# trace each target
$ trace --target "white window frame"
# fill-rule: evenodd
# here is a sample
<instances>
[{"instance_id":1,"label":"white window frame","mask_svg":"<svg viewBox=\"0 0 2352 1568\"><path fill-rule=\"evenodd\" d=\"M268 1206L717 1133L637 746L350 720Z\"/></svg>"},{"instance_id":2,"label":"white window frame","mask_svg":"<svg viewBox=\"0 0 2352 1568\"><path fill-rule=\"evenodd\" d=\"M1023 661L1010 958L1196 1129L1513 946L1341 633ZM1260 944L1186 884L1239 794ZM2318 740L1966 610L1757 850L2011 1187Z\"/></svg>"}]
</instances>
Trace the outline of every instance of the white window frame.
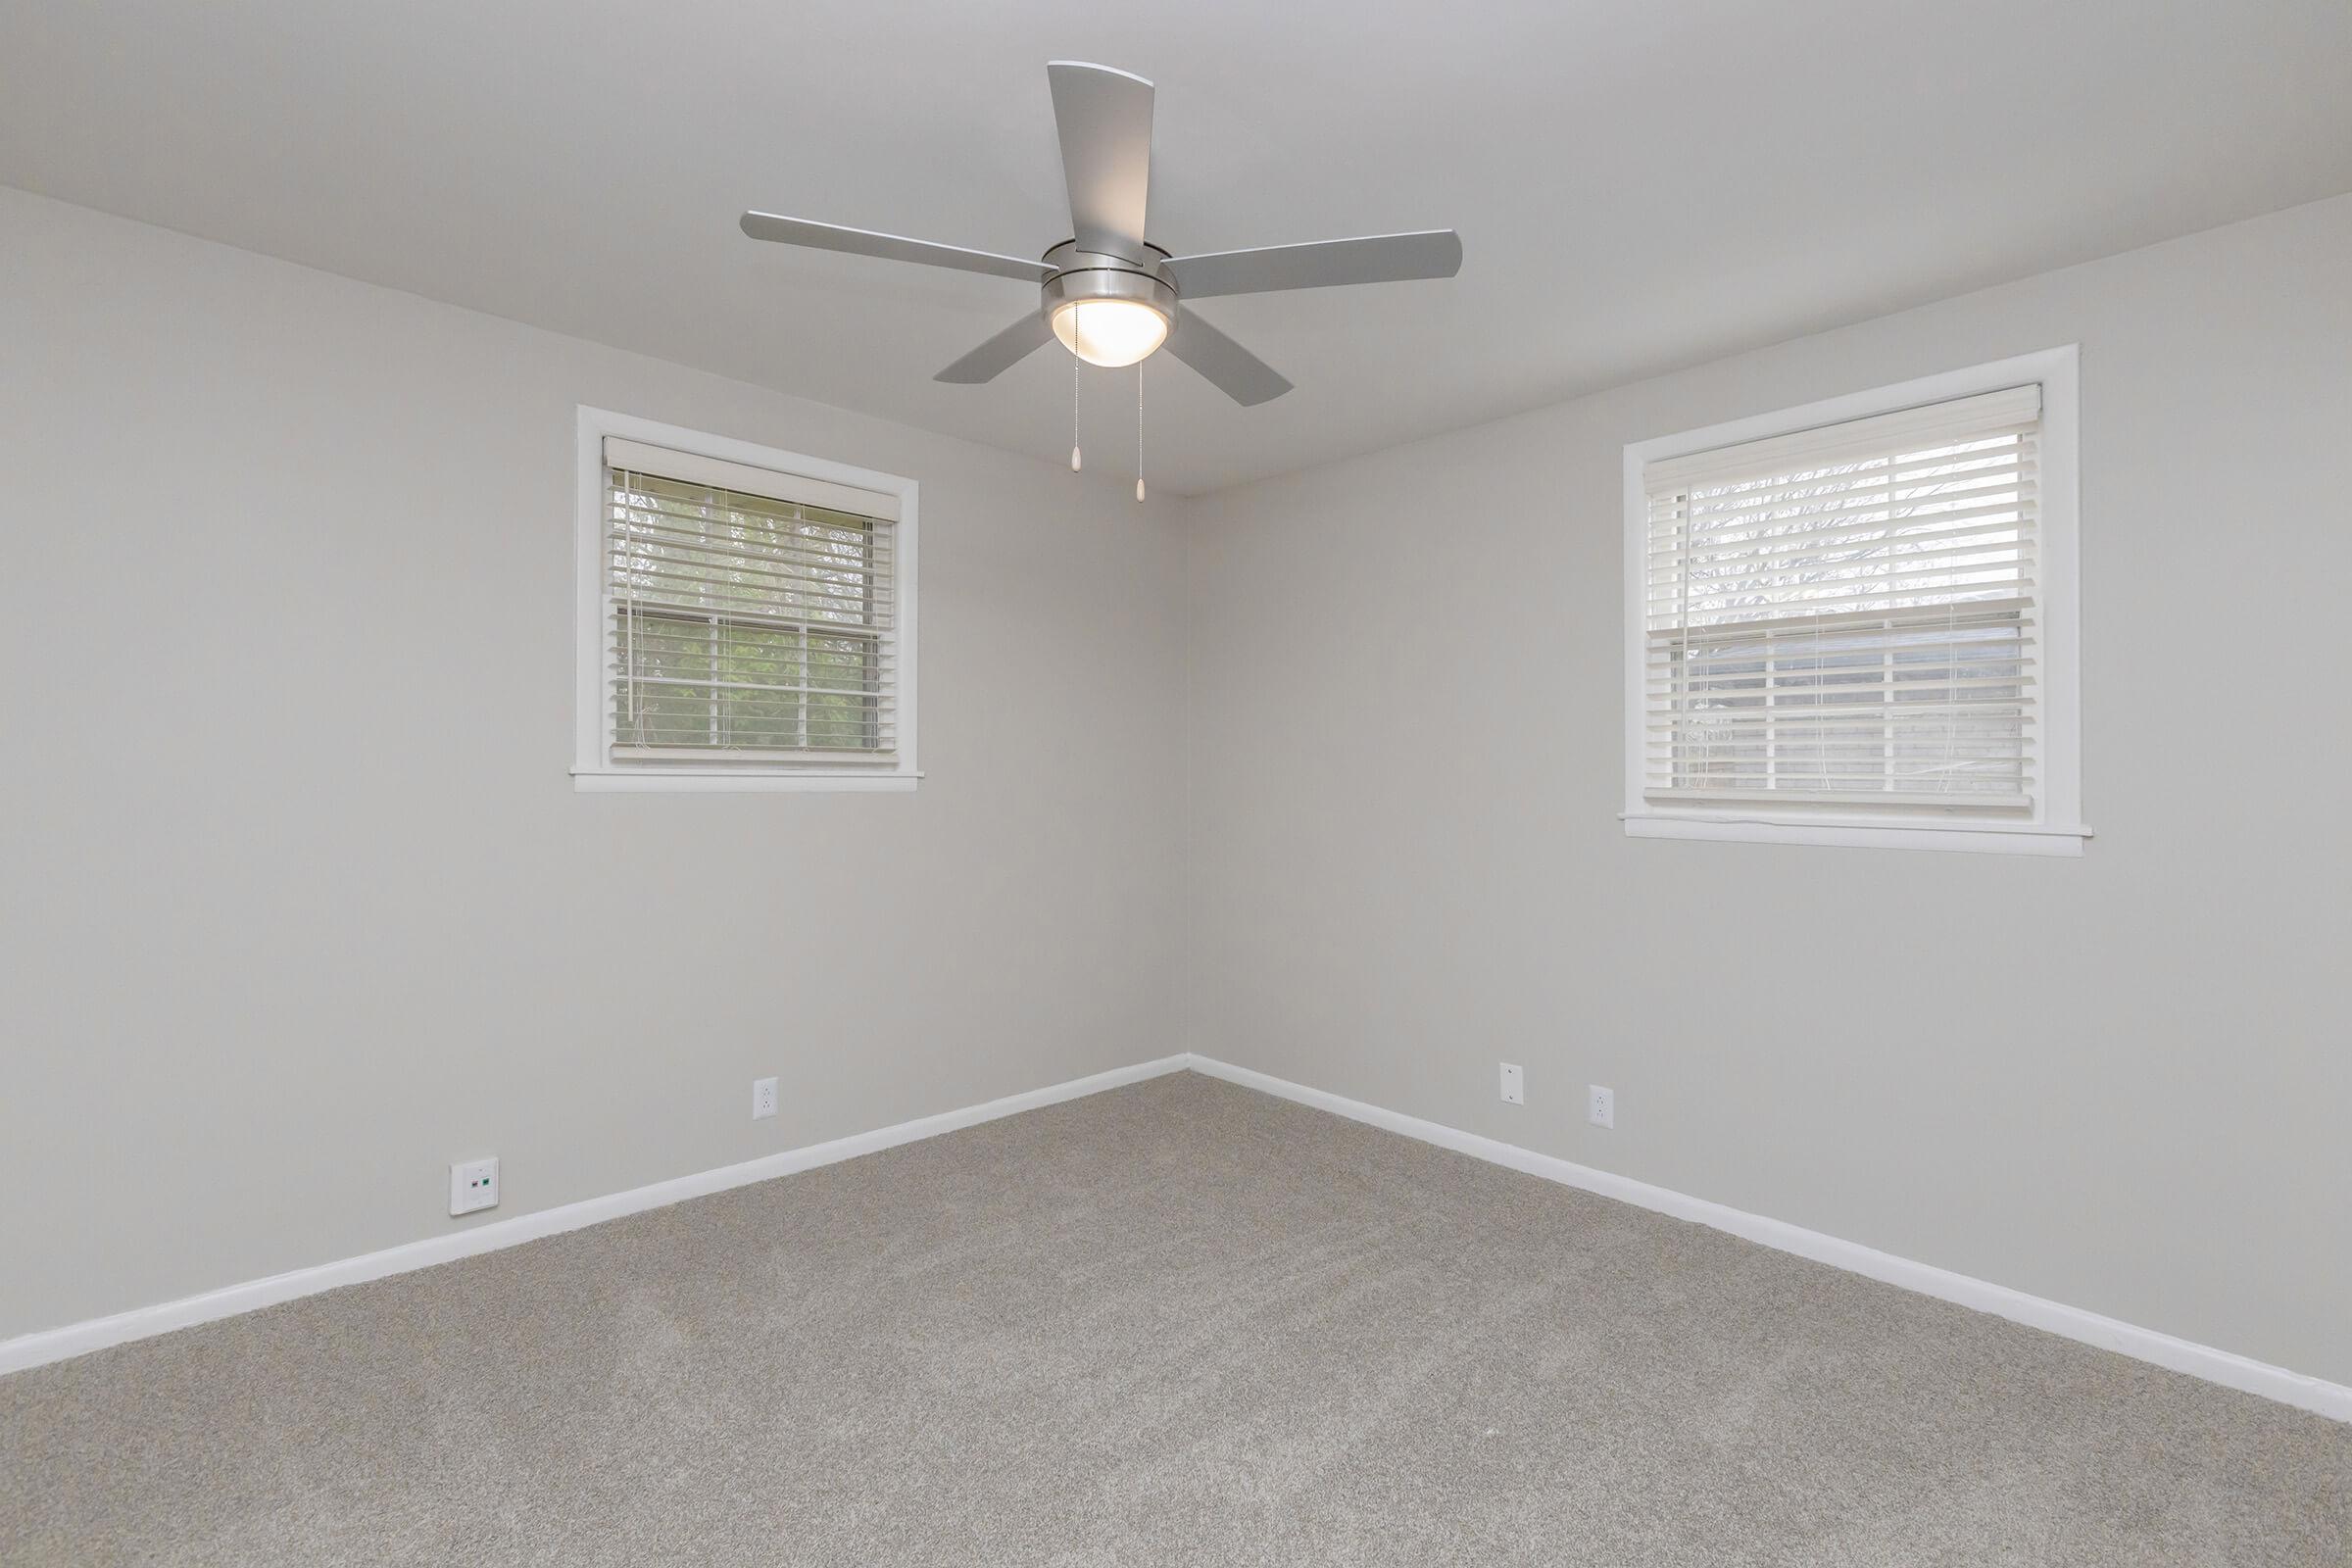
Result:
<instances>
[{"instance_id":1,"label":"white window frame","mask_svg":"<svg viewBox=\"0 0 2352 1568\"><path fill-rule=\"evenodd\" d=\"M911 792L921 777L916 753L917 672L918 485L916 480L582 405L577 412L575 563L575 756L571 772L575 789L584 792ZM609 435L684 453L895 496L900 503L896 534L897 748L889 766L821 763L623 768L610 762L606 729L605 607L606 495L604 441Z\"/></svg>"},{"instance_id":2,"label":"white window frame","mask_svg":"<svg viewBox=\"0 0 2352 1568\"><path fill-rule=\"evenodd\" d=\"M2091 832L2082 821L2081 788L2078 402L2078 346L2066 346L1624 446L1624 653L1625 831L1629 837L2079 856ZM1644 467L1666 460L2030 383L2042 386L2036 590L2044 645L2039 703L2041 778L2029 818L2011 821L1965 819L1933 810L1880 812L1777 803L1730 807L1678 806L1644 797L1645 563L1649 546Z\"/></svg>"}]
</instances>

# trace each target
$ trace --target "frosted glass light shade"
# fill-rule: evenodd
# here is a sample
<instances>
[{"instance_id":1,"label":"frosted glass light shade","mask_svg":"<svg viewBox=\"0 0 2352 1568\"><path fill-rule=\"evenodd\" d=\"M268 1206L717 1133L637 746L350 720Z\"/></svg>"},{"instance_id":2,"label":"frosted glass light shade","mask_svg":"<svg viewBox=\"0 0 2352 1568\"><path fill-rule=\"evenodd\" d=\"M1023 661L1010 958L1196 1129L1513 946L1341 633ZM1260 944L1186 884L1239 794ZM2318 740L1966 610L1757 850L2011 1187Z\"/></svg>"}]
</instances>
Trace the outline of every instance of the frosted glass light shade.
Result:
<instances>
[{"instance_id":1,"label":"frosted glass light shade","mask_svg":"<svg viewBox=\"0 0 2352 1568\"><path fill-rule=\"evenodd\" d=\"M1160 348L1170 328L1167 318L1148 304L1125 299L1092 299L1062 303L1053 314L1052 326L1058 341L1078 358L1101 368L1118 368L1136 364Z\"/></svg>"}]
</instances>

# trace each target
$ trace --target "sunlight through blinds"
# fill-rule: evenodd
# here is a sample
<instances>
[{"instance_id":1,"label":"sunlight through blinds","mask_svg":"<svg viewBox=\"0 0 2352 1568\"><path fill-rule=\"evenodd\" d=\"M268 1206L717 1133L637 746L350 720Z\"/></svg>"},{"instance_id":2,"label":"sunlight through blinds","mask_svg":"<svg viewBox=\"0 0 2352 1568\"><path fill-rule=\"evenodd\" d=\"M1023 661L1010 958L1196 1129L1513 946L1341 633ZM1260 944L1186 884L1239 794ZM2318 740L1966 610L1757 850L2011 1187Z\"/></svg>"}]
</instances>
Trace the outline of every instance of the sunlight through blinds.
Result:
<instances>
[{"instance_id":1,"label":"sunlight through blinds","mask_svg":"<svg viewBox=\"0 0 2352 1568\"><path fill-rule=\"evenodd\" d=\"M895 497L608 437L605 442L606 664L610 757L616 764L890 763L896 747Z\"/></svg>"},{"instance_id":2,"label":"sunlight through blinds","mask_svg":"<svg viewBox=\"0 0 2352 1568\"><path fill-rule=\"evenodd\" d=\"M2029 385L1646 465L1643 794L1655 800L1693 803L1790 802L1935 809L1998 818L2030 813L2034 796L2037 731L2035 546L2040 392Z\"/></svg>"}]
</instances>

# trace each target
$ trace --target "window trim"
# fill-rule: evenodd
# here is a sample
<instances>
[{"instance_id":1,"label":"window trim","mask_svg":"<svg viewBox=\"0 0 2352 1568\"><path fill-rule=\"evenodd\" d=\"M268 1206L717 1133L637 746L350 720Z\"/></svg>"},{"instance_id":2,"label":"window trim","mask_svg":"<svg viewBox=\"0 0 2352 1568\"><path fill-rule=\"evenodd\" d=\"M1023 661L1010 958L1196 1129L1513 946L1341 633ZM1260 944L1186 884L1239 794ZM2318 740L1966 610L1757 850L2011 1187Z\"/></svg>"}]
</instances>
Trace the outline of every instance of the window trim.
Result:
<instances>
[{"instance_id":1,"label":"window trim","mask_svg":"<svg viewBox=\"0 0 2352 1568\"><path fill-rule=\"evenodd\" d=\"M907 478L582 405L578 407L575 483L575 756L570 771L576 792L909 792L921 778L916 754L917 684L918 482ZM608 756L605 715L604 619L605 439L609 435L697 456L896 496L900 506L896 542L898 748L893 765L815 763L654 768L613 766Z\"/></svg>"},{"instance_id":2,"label":"window trim","mask_svg":"<svg viewBox=\"0 0 2352 1568\"><path fill-rule=\"evenodd\" d=\"M2078 391L2079 347L2063 346L1624 446L1623 719L1625 806L1620 815L1627 837L2068 856L2080 856L2091 830L2082 821L2081 795ZM2029 383L2042 385L2041 467L2036 570L2045 643L2040 701L2042 777L2031 816L2014 822L1952 818L1931 811L1857 811L1774 803L1710 808L1650 801L1643 795L1644 563L1649 545L1644 469L1651 463Z\"/></svg>"}]
</instances>

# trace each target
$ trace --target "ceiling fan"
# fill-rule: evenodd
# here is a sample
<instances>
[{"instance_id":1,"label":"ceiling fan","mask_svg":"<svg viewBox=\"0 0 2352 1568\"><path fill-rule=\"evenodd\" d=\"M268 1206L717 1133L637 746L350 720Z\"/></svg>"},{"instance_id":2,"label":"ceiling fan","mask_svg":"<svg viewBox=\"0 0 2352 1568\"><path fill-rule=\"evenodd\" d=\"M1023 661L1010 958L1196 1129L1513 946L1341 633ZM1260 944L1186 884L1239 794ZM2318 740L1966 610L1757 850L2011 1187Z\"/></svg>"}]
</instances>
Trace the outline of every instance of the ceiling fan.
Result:
<instances>
[{"instance_id":1,"label":"ceiling fan","mask_svg":"<svg viewBox=\"0 0 2352 1568\"><path fill-rule=\"evenodd\" d=\"M1146 240L1153 95L1152 81L1101 65L1059 61L1048 67L1074 233L1035 261L754 211L744 214L740 227L752 238L1011 277L1041 286L1041 307L937 373L942 382L975 384L989 381L1054 337L1086 363L1112 368L1136 364L1164 346L1242 406L1261 404L1292 389L1292 382L1193 312L1190 301L1215 296L1450 276L1459 270L1463 250L1453 230L1434 230L1180 256Z\"/></svg>"}]
</instances>

